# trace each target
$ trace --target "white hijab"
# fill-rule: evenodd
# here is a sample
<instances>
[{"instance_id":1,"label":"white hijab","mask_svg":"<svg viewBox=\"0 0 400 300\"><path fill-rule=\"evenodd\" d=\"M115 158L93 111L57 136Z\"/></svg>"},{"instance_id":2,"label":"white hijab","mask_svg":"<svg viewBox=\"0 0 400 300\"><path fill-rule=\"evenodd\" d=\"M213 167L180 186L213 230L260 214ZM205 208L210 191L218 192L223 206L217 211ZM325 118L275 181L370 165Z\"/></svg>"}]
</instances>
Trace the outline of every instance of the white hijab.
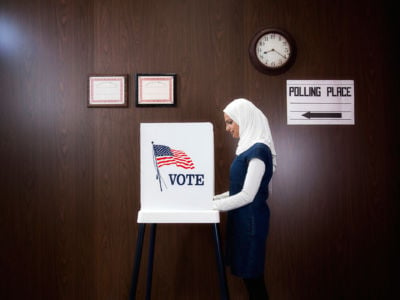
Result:
<instances>
[{"instance_id":1,"label":"white hijab","mask_svg":"<svg viewBox=\"0 0 400 300\"><path fill-rule=\"evenodd\" d=\"M238 155L249 149L253 145L256 143L262 143L267 145L271 149L273 164L273 172L276 168L276 153L270 129L268 120L262 111L256 107L253 103L248 100L243 98L239 98L234 100L225 107L224 111L239 127L239 140L236 153Z\"/></svg>"}]
</instances>

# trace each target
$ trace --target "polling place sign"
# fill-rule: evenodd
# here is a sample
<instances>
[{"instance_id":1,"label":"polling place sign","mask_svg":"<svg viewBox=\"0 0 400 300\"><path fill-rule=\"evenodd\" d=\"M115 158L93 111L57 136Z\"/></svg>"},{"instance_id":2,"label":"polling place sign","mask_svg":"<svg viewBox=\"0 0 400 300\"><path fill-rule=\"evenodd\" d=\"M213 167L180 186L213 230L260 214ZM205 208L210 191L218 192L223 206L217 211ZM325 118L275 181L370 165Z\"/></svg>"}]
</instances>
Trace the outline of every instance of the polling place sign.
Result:
<instances>
[{"instance_id":1,"label":"polling place sign","mask_svg":"<svg viewBox=\"0 0 400 300\"><path fill-rule=\"evenodd\" d=\"M287 125L332 125L336 124L341 125L355 125L354 108L354 80L287 80L286 90L287 104Z\"/></svg>"},{"instance_id":2,"label":"polling place sign","mask_svg":"<svg viewBox=\"0 0 400 300\"><path fill-rule=\"evenodd\" d=\"M214 140L212 124L207 122L198 122L196 123L140 123L140 201L141 205L138 217L138 223L159 223L163 222L174 223L214 223L219 222L219 213L211 208L214 192Z\"/></svg>"}]
</instances>

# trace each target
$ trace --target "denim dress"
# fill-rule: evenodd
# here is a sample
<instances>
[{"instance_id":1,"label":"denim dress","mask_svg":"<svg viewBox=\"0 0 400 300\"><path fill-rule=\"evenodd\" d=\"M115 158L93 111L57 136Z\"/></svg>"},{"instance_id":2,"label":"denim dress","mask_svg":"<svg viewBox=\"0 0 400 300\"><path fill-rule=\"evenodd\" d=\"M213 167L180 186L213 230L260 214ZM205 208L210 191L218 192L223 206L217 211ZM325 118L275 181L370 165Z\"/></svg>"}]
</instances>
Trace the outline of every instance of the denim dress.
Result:
<instances>
[{"instance_id":1,"label":"denim dress","mask_svg":"<svg viewBox=\"0 0 400 300\"><path fill-rule=\"evenodd\" d=\"M265 164L266 169L259 188L254 200L248 205L227 212L227 220L226 261L230 268L233 275L243 278L251 278L258 277L264 274L265 259L266 253L266 242L269 226L269 220L270 212L266 201L268 197L268 185L272 175L272 156L270 148L266 145L261 143L257 143L236 157L232 163L230 170L230 186L229 191L230 195L234 195L238 193L242 190L247 172L248 164L252 158L257 158L262 160Z\"/></svg>"}]
</instances>

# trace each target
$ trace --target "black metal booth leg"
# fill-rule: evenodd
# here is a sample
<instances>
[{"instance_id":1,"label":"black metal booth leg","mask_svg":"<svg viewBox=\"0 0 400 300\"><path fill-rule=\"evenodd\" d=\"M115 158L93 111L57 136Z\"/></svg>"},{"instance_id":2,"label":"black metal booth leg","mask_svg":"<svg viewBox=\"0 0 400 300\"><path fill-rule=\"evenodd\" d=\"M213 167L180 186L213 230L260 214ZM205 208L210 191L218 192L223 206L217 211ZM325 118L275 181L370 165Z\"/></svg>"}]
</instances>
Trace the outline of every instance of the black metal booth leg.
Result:
<instances>
[{"instance_id":1,"label":"black metal booth leg","mask_svg":"<svg viewBox=\"0 0 400 300\"><path fill-rule=\"evenodd\" d=\"M136 298L136 294L138 279L140 267L141 257L142 255L143 243L145 231L145 223L139 223L138 233L135 256L134 267L132 277L130 294L129 299L131 300L135 300Z\"/></svg>"},{"instance_id":2,"label":"black metal booth leg","mask_svg":"<svg viewBox=\"0 0 400 300\"><path fill-rule=\"evenodd\" d=\"M225 270L222 253L220 239L218 222L213 224L214 232L215 247L217 260L219 278L220 290L221 299L224 300L229 300L229 296L226 278Z\"/></svg>"},{"instance_id":3,"label":"black metal booth leg","mask_svg":"<svg viewBox=\"0 0 400 300\"><path fill-rule=\"evenodd\" d=\"M151 298L152 277L153 272L154 256L155 243L156 233L156 224L151 224L150 238L149 247L148 267L147 270L147 279L146 296L146 300L150 300Z\"/></svg>"}]
</instances>

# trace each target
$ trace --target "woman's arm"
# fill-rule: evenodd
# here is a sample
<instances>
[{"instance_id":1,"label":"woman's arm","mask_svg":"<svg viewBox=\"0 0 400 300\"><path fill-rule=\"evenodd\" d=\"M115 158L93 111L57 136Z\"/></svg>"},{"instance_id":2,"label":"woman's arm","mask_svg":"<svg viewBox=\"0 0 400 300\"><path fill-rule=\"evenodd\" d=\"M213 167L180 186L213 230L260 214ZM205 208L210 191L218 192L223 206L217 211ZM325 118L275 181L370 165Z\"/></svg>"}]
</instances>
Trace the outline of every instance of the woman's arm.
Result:
<instances>
[{"instance_id":1,"label":"woman's arm","mask_svg":"<svg viewBox=\"0 0 400 300\"><path fill-rule=\"evenodd\" d=\"M216 195L213 197L213 200L220 200L229 196L229 191L226 191L226 192Z\"/></svg>"},{"instance_id":2,"label":"woman's arm","mask_svg":"<svg viewBox=\"0 0 400 300\"><path fill-rule=\"evenodd\" d=\"M249 163L247 172L243 187L243 189L238 193L232 196L227 197L218 199L214 198L213 205L214 209L222 211L226 211L241 207L250 203L254 200L256 194L260 186L261 181L265 171L265 165L262 160L257 158L252 158Z\"/></svg>"}]
</instances>

